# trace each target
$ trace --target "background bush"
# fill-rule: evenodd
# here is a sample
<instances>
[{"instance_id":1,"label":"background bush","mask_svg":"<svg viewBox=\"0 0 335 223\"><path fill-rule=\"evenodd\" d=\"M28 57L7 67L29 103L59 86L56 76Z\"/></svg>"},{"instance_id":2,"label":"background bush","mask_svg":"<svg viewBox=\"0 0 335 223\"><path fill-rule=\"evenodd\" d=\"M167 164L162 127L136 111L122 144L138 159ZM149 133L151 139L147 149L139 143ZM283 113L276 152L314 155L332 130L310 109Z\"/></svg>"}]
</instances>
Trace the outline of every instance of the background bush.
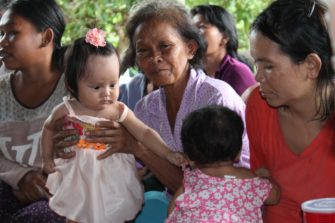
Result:
<instances>
[{"instance_id":1,"label":"background bush","mask_svg":"<svg viewBox=\"0 0 335 223\"><path fill-rule=\"evenodd\" d=\"M67 22L67 27L63 39L63 43L67 44L79 37L83 36L87 32L88 28L98 27L106 31L108 40L112 42L118 49L121 54L124 51L126 44L125 34L124 29L130 7L139 0L57 0L57 1L63 9ZM240 44L240 50L247 50L249 47L248 35L250 25L254 19L272 0L216 0L212 1L196 0L184 0L185 4L190 8L199 4L214 4L222 6L227 9L230 13L234 15L236 21Z\"/></svg>"}]
</instances>

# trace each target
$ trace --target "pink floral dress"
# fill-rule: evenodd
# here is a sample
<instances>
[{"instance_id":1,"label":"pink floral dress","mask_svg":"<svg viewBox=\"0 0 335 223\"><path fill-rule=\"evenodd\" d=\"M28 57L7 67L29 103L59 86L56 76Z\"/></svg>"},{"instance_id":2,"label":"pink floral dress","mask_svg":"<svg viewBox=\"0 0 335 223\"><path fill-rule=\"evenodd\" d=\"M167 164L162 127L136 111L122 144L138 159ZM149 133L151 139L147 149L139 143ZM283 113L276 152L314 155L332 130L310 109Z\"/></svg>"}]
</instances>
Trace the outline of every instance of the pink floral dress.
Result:
<instances>
[{"instance_id":1,"label":"pink floral dress","mask_svg":"<svg viewBox=\"0 0 335 223\"><path fill-rule=\"evenodd\" d=\"M177 197L176 202L176 207L165 222L166 223L198 223L202 222L211 223L218 222L223 223L227 222L250 223L262 223L261 208L264 201L270 193L272 186L268 180L257 177L248 179L237 179L232 176L227 176L223 178L210 176L204 174L198 169L193 170L185 169L184 176L184 193Z\"/></svg>"}]
</instances>

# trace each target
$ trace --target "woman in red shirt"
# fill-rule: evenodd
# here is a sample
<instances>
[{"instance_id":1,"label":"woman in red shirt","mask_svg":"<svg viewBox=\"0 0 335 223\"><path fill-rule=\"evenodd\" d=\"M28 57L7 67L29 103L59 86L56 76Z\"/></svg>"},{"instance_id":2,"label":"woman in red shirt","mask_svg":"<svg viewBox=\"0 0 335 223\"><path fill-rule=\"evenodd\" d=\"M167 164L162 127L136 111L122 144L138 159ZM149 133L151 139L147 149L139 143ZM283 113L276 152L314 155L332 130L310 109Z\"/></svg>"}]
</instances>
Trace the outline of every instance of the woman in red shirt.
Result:
<instances>
[{"instance_id":1,"label":"woman in red shirt","mask_svg":"<svg viewBox=\"0 0 335 223\"><path fill-rule=\"evenodd\" d=\"M335 196L335 127L334 112L335 108L334 71L331 66L331 44L324 18L326 7L316 0L276 0L257 17L252 26L250 35L251 47L251 54L254 59L257 70L256 78L260 85L252 91L247 103L246 119L247 123L247 130L250 142L250 160L252 169L267 168L281 189L281 201L276 205L264 207L264 221L274 223L302 223L301 203L307 200Z\"/></svg>"}]
</instances>

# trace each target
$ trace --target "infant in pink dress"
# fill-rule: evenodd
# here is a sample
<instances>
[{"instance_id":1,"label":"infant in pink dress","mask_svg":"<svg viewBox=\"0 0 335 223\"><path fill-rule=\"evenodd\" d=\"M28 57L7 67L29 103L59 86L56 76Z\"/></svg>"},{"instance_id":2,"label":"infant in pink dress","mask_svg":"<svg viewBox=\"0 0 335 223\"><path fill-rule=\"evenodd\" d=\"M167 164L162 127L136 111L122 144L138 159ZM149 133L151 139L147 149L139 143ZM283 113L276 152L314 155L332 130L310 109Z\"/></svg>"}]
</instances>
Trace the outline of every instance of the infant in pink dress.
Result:
<instances>
[{"instance_id":1,"label":"infant in pink dress","mask_svg":"<svg viewBox=\"0 0 335 223\"><path fill-rule=\"evenodd\" d=\"M233 222L244 223L259 223L263 222L261 208L263 204L273 204L279 201L279 191L277 186L271 182L269 171L263 169L256 171L257 175L246 168L234 166L240 156L244 126L241 117L235 112L223 106L210 106L195 111L189 114L183 123L181 134L181 138L185 155L190 161L191 168L184 168L184 178L182 187L175 194L169 208L169 215L165 223L212 223L216 222L223 223L229 223Z\"/></svg>"}]
</instances>

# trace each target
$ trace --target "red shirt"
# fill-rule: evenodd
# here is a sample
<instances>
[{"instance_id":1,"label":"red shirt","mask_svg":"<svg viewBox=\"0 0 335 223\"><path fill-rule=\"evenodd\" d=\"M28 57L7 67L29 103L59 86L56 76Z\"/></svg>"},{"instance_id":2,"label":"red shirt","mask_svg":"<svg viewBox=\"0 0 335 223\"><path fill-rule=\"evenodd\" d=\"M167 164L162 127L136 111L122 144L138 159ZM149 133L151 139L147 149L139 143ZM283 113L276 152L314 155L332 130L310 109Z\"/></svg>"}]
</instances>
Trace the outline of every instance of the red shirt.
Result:
<instances>
[{"instance_id":1,"label":"red shirt","mask_svg":"<svg viewBox=\"0 0 335 223\"><path fill-rule=\"evenodd\" d=\"M263 167L267 168L281 189L281 198L279 204L265 207L264 216L264 221L270 223L302 223L301 203L307 200L328 197L335 197L335 118L328 121L311 143L306 147L302 153L298 154L293 153L285 142L279 123L278 114L277 110L268 106L265 100L262 99L259 93L259 88L256 88L251 94L247 103L246 114L247 131L250 143L250 163L253 170Z\"/></svg>"}]
</instances>

